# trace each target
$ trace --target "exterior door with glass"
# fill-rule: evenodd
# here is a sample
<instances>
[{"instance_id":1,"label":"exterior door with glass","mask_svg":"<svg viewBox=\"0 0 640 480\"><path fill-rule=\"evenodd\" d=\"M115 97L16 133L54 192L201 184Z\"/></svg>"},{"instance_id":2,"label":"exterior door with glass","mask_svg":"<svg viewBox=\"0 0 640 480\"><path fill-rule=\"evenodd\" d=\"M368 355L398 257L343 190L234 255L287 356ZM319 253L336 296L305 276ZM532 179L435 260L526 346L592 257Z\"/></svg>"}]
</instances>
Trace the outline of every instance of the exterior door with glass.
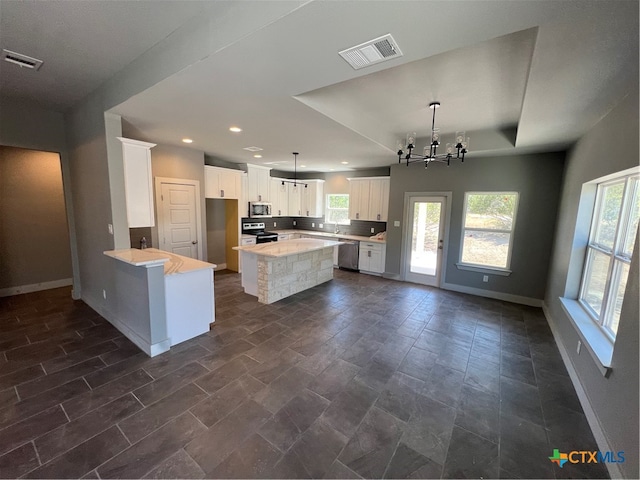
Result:
<instances>
[{"instance_id":1,"label":"exterior door with glass","mask_svg":"<svg viewBox=\"0 0 640 480\"><path fill-rule=\"evenodd\" d=\"M411 196L408 200L408 211L405 235L405 280L411 282L434 286L440 286L444 241L445 223L446 197L426 196Z\"/></svg>"}]
</instances>

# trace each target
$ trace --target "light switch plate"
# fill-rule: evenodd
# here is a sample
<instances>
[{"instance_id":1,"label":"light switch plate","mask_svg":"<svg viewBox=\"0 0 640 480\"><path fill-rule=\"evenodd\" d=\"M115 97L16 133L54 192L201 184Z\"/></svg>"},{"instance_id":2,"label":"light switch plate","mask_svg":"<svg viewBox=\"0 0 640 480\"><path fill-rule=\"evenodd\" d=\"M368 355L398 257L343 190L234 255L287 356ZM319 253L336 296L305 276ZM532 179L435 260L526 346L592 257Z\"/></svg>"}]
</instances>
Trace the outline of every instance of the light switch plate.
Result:
<instances>
[{"instance_id":1,"label":"light switch plate","mask_svg":"<svg viewBox=\"0 0 640 480\"><path fill-rule=\"evenodd\" d=\"M375 233L375 229L373 226L370 230L371 233Z\"/></svg>"},{"instance_id":2,"label":"light switch plate","mask_svg":"<svg viewBox=\"0 0 640 480\"><path fill-rule=\"evenodd\" d=\"M312 228L315 228L315 224L316 223L312 222Z\"/></svg>"},{"instance_id":3,"label":"light switch plate","mask_svg":"<svg viewBox=\"0 0 640 480\"><path fill-rule=\"evenodd\" d=\"M400 221L396 221L398 220L394 221L394 227L400 227Z\"/></svg>"},{"instance_id":4,"label":"light switch plate","mask_svg":"<svg viewBox=\"0 0 640 480\"><path fill-rule=\"evenodd\" d=\"M113 235L113 226L112 224L108 224L108 233L112 235Z\"/></svg>"},{"instance_id":5,"label":"light switch plate","mask_svg":"<svg viewBox=\"0 0 640 480\"><path fill-rule=\"evenodd\" d=\"M321 222L319 225L319 229L320 227L322 229L324 226Z\"/></svg>"},{"instance_id":6,"label":"light switch plate","mask_svg":"<svg viewBox=\"0 0 640 480\"><path fill-rule=\"evenodd\" d=\"M296 222L294 219L293 224L295 226L296 226Z\"/></svg>"}]
</instances>

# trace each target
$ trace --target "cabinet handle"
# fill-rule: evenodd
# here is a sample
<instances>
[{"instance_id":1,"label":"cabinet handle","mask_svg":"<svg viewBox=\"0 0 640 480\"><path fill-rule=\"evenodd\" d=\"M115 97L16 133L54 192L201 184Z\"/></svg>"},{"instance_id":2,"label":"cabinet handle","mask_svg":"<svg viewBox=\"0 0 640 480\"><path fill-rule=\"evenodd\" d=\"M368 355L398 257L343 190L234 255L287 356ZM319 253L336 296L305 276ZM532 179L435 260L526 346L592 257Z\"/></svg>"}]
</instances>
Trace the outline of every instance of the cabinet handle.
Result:
<instances>
[{"instance_id":1,"label":"cabinet handle","mask_svg":"<svg viewBox=\"0 0 640 480\"><path fill-rule=\"evenodd\" d=\"M356 219L359 219L359 213L356 213Z\"/></svg>"},{"instance_id":2,"label":"cabinet handle","mask_svg":"<svg viewBox=\"0 0 640 480\"><path fill-rule=\"evenodd\" d=\"M198 242L199 241L196 240L192 241L192 245L193 243L194 245L198 243Z\"/></svg>"},{"instance_id":3,"label":"cabinet handle","mask_svg":"<svg viewBox=\"0 0 640 480\"><path fill-rule=\"evenodd\" d=\"M258 195L258 201L262 201L262 196L260 195Z\"/></svg>"},{"instance_id":4,"label":"cabinet handle","mask_svg":"<svg viewBox=\"0 0 640 480\"><path fill-rule=\"evenodd\" d=\"M377 214L377 220L380 220L381 219L381 215L379 214Z\"/></svg>"},{"instance_id":5,"label":"cabinet handle","mask_svg":"<svg viewBox=\"0 0 640 480\"><path fill-rule=\"evenodd\" d=\"M281 213L281 210L278 210L278 214L280 217Z\"/></svg>"},{"instance_id":6,"label":"cabinet handle","mask_svg":"<svg viewBox=\"0 0 640 480\"><path fill-rule=\"evenodd\" d=\"M307 209L306 215L309 216L309 212Z\"/></svg>"},{"instance_id":7,"label":"cabinet handle","mask_svg":"<svg viewBox=\"0 0 640 480\"><path fill-rule=\"evenodd\" d=\"M221 197L224 197L224 190L221 190Z\"/></svg>"},{"instance_id":8,"label":"cabinet handle","mask_svg":"<svg viewBox=\"0 0 640 480\"><path fill-rule=\"evenodd\" d=\"M368 257L371 257L371 251L368 251Z\"/></svg>"}]
</instances>

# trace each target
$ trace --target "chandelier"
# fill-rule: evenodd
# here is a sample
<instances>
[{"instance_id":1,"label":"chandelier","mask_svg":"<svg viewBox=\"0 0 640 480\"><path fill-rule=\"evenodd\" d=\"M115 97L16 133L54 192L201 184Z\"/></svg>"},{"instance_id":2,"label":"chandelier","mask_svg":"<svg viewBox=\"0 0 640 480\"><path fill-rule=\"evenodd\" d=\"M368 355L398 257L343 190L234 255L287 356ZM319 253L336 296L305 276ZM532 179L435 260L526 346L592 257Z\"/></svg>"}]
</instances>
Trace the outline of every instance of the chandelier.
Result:
<instances>
[{"instance_id":1,"label":"chandelier","mask_svg":"<svg viewBox=\"0 0 640 480\"><path fill-rule=\"evenodd\" d=\"M433 102L428 105L433 110L431 136L431 143L425 146L422 155L412 153L415 148L417 134L414 132L408 133L406 139L406 146L407 154L403 150L402 140L398 142L398 163L402 163L403 158L407 166L411 163L423 161L426 169L431 162L446 163L448 167L452 158L460 159L463 163L465 155L468 151L469 142L469 138L465 136L465 131L460 131L456 132L454 142L445 144L445 153L438 153L437 149L441 146L439 129L435 127L435 119L436 109L440 107L440 102Z\"/></svg>"},{"instance_id":2,"label":"chandelier","mask_svg":"<svg viewBox=\"0 0 640 480\"><path fill-rule=\"evenodd\" d=\"M297 158L298 152L291 152L294 156L294 180L282 180L282 184L284 187L285 183L288 183L293 184L294 187L297 187L297 185L304 185L305 188L307 188L308 184L303 182L298 182L297 179Z\"/></svg>"}]
</instances>

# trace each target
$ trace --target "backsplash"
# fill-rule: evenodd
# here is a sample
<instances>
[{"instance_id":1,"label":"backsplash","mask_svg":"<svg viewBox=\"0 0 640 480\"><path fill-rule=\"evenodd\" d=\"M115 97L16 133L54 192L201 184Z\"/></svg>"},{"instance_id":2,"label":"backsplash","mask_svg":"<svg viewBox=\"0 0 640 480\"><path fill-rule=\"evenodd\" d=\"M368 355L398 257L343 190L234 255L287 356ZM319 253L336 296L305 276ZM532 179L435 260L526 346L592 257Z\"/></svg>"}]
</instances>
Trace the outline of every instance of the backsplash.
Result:
<instances>
[{"instance_id":1,"label":"backsplash","mask_svg":"<svg viewBox=\"0 0 640 480\"><path fill-rule=\"evenodd\" d=\"M138 228L130 228L130 237L131 247L139 249L141 238L145 236L147 248L152 248L152 236L151 227L140 227Z\"/></svg>"},{"instance_id":2,"label":"backsplash","mask_svg":"<svg viewBox=\"0 0 640 480\"><path fill-rule=\"evenodd\" d=\"M334 233L336 225L332 223L328 224L324 222L324 217L313 218L307 217L273 217L261 219L242 218L242 223L247 223L259 221L265 223L265 230L271 230L296 229L314 231L320 231ZM386 222L377 222L352 220L350 225L338 225L339 233L351 235L364 236L368 237L381 232L386 231L387 226ZM323 228L318 227L322 222ZM375 230L371 232L372 227Z\"/></svg>"}]
</instances>

